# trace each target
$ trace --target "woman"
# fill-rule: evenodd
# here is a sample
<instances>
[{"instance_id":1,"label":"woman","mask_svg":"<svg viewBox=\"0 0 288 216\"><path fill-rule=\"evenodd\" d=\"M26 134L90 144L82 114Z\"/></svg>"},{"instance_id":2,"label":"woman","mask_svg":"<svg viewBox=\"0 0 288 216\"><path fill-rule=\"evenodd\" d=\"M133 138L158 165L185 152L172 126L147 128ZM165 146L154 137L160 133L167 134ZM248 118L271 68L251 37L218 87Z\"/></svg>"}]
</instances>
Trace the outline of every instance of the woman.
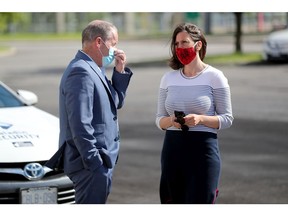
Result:
<instances>
[{"instance_id":1,"label":"woman","mask_svg":"<svg viewBox=\"0 0 288 216\"><path fill-rule=\"evenodd\" d=\"M220 155L218 146L217 131L221 129L229 128L233 123L230 89L227 79L221 71L203 62L206 53L207 43L202 31L195 25L190 23L185 23L177 26L172 34L171 47L172 56L169 61L169 66L174 70L165 74L161 80L158 98L158 104L156 120L156 125L162 130L166 130L161 157L161 167L160 194L161 204L167 204L171 203L178 204L205 204L214 203L218 193L218 187L221 165Z\"/></svg>"}]
</instances>

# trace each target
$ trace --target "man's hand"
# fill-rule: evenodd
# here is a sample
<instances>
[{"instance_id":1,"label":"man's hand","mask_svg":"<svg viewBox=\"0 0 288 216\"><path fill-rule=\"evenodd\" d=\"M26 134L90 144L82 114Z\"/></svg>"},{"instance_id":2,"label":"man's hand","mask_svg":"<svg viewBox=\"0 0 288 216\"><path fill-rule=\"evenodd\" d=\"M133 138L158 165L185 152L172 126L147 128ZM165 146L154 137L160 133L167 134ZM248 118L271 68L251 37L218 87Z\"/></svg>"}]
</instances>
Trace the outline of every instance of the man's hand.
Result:
<instances>
[{"instance_id":1,"label":"man's hand","mask_svg":"<svg viewBox=\"0 0 288 216\"><path fill-rule=\"evenodd\" d=\"M120 49L114 51L116 52L114 54L115 58L115 63L116 71L122 73L120 72L124 72L124 70L126 62L126 56L123 50L118 50Z\"/></svg>"}]
</instances>

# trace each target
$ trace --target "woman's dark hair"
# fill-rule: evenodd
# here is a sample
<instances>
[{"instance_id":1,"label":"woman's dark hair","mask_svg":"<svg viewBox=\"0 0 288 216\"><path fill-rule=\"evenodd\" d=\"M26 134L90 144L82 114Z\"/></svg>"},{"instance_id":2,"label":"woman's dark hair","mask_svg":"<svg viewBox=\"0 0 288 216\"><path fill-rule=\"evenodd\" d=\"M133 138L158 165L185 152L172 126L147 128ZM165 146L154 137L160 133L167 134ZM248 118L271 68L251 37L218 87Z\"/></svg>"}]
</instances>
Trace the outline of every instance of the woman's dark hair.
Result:
<instances>
[{"instance_id":1,"label":"woman's dark hair","mask_svg":"<svg viewBox=\"0 0 288 216\"><path fill-rule=\"evenodd\" d=\"M178 60L175 49L175 43L177 34L181 32L186 32L190 35L191 39L195 42L200 41L202 42L202 47L200 51L199 52L200 59L203 60L205 57L206 53L207 43L204 34L200 28L193 24L189 23L181 23L183 24L179 24L175 29L172 36L170 48L171 50L172 56L169 60L168 63L171 68L175 70L176 70L183 67L184 65Z\"/></svg>"}]
</instances>

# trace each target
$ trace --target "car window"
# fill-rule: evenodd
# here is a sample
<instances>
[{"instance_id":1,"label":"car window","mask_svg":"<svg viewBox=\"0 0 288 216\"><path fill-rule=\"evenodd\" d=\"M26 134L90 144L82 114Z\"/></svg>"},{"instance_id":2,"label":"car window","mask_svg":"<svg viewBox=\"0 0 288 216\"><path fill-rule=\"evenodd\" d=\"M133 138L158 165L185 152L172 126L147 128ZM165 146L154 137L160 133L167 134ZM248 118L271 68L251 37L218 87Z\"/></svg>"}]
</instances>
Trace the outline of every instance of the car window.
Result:
<instances>
[{"instance_id":1,"label":"car window","mask_svg":"<svg viewBox=\"0 0 288 216\"><path fill-rule=\"evenodd\" d=\"M23 106L24 104L12 94L6 89L2 86L0 84L0 108L7 107L14 107Z\"/></svg>"}]
</instances>

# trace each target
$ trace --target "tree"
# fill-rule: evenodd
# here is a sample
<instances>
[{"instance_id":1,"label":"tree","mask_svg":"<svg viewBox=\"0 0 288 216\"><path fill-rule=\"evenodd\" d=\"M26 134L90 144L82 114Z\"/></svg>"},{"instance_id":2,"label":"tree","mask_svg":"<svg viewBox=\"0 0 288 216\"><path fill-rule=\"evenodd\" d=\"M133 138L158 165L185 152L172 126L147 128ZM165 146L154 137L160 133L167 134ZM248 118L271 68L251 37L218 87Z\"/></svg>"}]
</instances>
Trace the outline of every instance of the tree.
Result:
<instances>
[{"instance_id":1,"label":"tree","mask_svg":"<svg viewBox=\"0 0 288 216\"><path fill-rule=\"evenodd\" d=\"M235 17L236 24L235 27L236 25L235 34L235 52L238 53L242 53L241 38L242 40L242 12L236 12L234 13Z\"/></svg>"},{"instance_id":2,"label":"tree","mask_svg":"<svg viewBox=\"0 0 288 216\"><path fill-rule=\"evenodd\" d=\"M1 12L0 15L0 33L4 33L5 34L13 32L13 27L18 24L18 25L23 24L28 21L29 14L25 13L21 13L5 12Z\"/></svg>"}]
</instances>

